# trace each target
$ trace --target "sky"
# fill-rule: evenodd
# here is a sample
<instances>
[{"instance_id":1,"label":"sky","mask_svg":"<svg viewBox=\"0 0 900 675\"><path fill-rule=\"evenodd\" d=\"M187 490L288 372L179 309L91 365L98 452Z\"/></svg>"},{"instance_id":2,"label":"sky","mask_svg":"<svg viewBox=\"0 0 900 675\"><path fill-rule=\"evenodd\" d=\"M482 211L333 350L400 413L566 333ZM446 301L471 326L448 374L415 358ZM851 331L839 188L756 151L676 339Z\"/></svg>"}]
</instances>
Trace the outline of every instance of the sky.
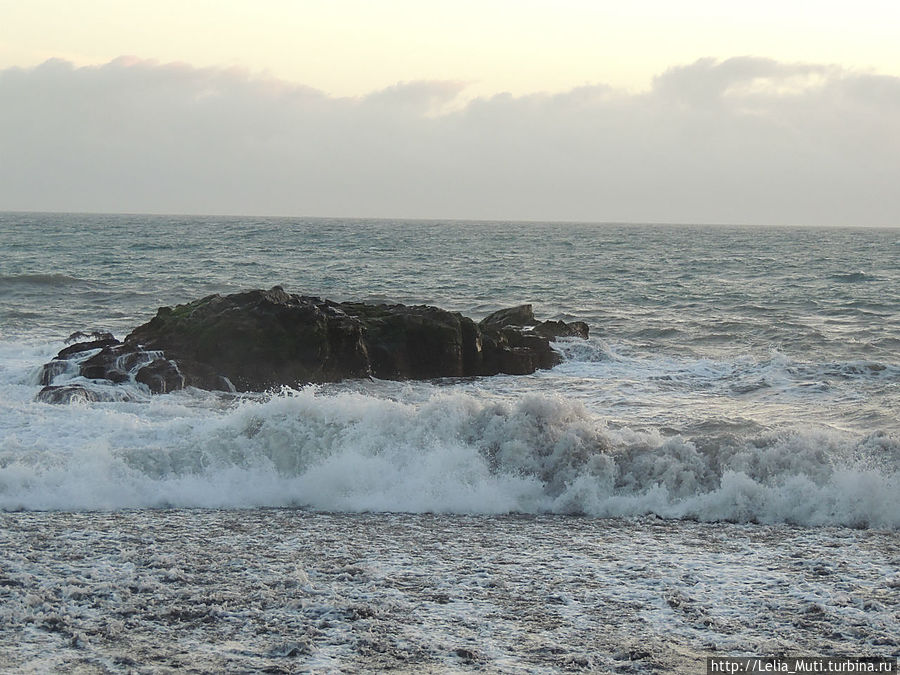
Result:
<instances>
[{"instance_id":1,"label":"sky","mask_svg":"<svg viewBox=\"0 0 900 675\"><path fill-rule=\"evenodd\" d=\"M900 5L893 1L817 2L790 0L739 3L705 0L608 2L577 0L420 0L242 1L0 0L0 210L26 210L539 220L900 226Z\"/></svg>"}]
</instances>

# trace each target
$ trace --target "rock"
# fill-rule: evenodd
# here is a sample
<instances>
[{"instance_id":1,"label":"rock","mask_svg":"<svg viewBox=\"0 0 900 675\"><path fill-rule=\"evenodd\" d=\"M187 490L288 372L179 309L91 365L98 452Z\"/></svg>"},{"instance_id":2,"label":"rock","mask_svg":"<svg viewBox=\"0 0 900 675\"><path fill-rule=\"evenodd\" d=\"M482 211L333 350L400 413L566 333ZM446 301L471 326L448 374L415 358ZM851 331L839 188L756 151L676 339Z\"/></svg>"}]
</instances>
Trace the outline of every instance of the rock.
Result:
<instances>
[{"instance_id":1,"label":"rock","mask_svg":"<svg viewBox=\"0 0 900 675\"><path fill-rule=\"evenodd\" d=\"M503 373L517 375L529 374L538 369L550 369L561 361L560 355L551 348L549 339L510 325L498 330L485 330L482 337L483 345L483 357L482 374L491 375Z\"/></svg>"},{"instance_id":2,"label":"rock","mask_svg":"<svg viewBox=\"0 0 900 675\"><path fill-rule=\"evenodd\" d=\"M120 360L130 356L126 346L117 342L117 344L105 346L99 352L80 363L80 374L89 379L106 379L116 383L124 382L129 380L129 374Z\"/></svg>"},{"instance_id":3,"label":"rock","mask_svg":"<svg viewBox=\"0 0 900 675\"><path fill-rule=\"evenodd\" d=\"M74 385L46 386L35 396L37 401L56 404L66 404L78 402L92 402L104 400L96 391L88 389L81 385L73 384Z\"/></svg>"},{"instance_id":4,"label":"rock","mask_svg":"<svg viewBox=\"0 0 900 675\"><path fill-rule=\"evenodd\" d=\"M185 379L174 362L159 357L136 372L135 380L148 386L152 393L166 393L184 388Z\"/></svg>"},{"instance_id":5,"label":"rock","mask_svg":"<svg viewBox=\"0 0 900 675\"><path fill-rule=\"evenodd\" d=\"M496 359L497 368L490 368L491 374L498 374L525 375L534 373L539 368L537 361L533 352L525 347L509 347L499 350Z\"/></svg>"},{"instance_id":6,"label":"rock","mask_svg":"<svg viewBox=\"0 0 900 675\"><path fill-rule=\"evenodd\" d=\"M53 389L53 382L63 374L69 378L78 376L91 380L103 380L113 383L135 381L147 383L153 393L162 393L183 387L183 380L174 365L162 358L160 352L148 352L141 349L135 349L113 338L105 338L100 340L78 343L61 350L53 360L43 365L39 379L41 384ZM46 393L44 398L63 398L71 395L63 393L57 394ZM99 399L89 398L83 400L122 400L117 397ZM82 384L75 384L65 386L84 389ZM164 377L160 382L154 376ZM175 372L164 374L167 370ZM76 398L81 394L73 393Z\"/></svg>"},{"instance_id":7,"label":"rock","mask_svg":"<svg viewBox=\"0 0 900 675\"><path fill-rule=\"evenodd\" d=\"M276 286L269 291L255 290L227 296L213 295L191 303L170 308L160 308L155 318L134 330L124 341L129 348L163 352L167 358L175 361L186 384L206 389L229 389L228 382L238 391L262 391L276 386L323 382L370 376L369 358L362 339L363 326L357 319L348 315L336 304L316 298L293 295Z\"/></svg>"},{"instance_id":8,"label":"rock","mask_svg":"<svg viewBox=\"0 0 900 675\"><path fill-rule=\"evenodd\" d=\"M364 328L364 342L371 364L372 376L384 379L427 379L443 377L460 377L478 371L481 347L478 330L472 320L459 314L428 306L380 305L375 306L358 303L344 303L340 306L346 313L359 319Z\"/></svg>"},{"instance_id":9,"label":"rock","mask_svg":"<svg viewBox=\"0 0 900 675\"><path fill-rule=\"evenodd\" d=\"M586 339L588 335L588 326L582 322L566 323L562 321L550 321L538 322L534 317L532 305L526 304L497 311L484 318L478 325L482 333L483 349L482 374L489 375L503 373L519 375L532 373L539 369L549 369L561 362L561 356L549 346L550 341L560 337L580 337Z\"/></svg>"},{"instance_id":10,"label":"rock","mask_svg":"<svg viewBox=\"0 0 900 675\"><path fill-rule=\"evenodd\" d=\"M109 347L121 344L119 340L111 336L86 342L79 342L61 350L56 357L58 359L70 359L82 354L87 351ZM77 335L78 333L72 334Z\"/></svg>"},{"instance_id":11,"label":"rock","mask_svg":"<svg viewBox=\"0 0 900 675\"><path fill-rule=\"evenodd\" d=\"M535 318L533 312L533 308L531 304L525 304L514 307L503 309L494 312L486 317L479 323L479 327L483 330L497 330L507 326L517 326L522 327L535 325L539 323Z\"/></svg>"},{"instance_id":12,"label":"rock","mask_svg":"<svg viewBox=\"0 0 900 675\"><path fill-rule=\"evenodd\" d=\"M71 334L65 341L66 344L70 344L87 339L91 339L95 341L108 340L114 340L114 336L110 333L105 331L96 331L96 330L89 333L78 331Z\"/></svg>"},{"instance_id":13,"label":"rock","mask_svg":"<svg viewBox=\"0 0 900 675\"><path fill-rule=\"evenodd\" d=\"M41 385L50 385L59 376L65 374L78 374L78 366L67 360L61 360L55 359L43 365L38 379Z\"/></svg>"},{"instance_id":14,"label":"rock","mask_svg":"<svg viewBox=\"0 0 900 675\"><path fill-rule=\"evenodd\" d=\"M124 381L128 377L123 373L120 377L114 374L116 360L120 354L114 353L115 349L122 349L121 342L111 337L105 337L101 339L74 344L61 350L53 360L43 365L39 380L42 385L50 385L59 376L64 374L73 375L79 375L92 379L107 379L113 381Z\"/></svg>"},{"instance_id":15,"label":"rock","mask_svg":"<svg viewBox=\"0 0 900 675\"><path fill-rule=\"evenodd\" d=\"M119 402L136 400L130 391L117 388L100 388L94 389L87 385L75 384L54 385L43 387L36 396L34 400L56 404L64 404L94 402Z\"/></svg>"},{"instance_id":16,"label":"rock","mask_svg":"<svg viewBox=\"0 0 900 675\"><path fill-rule=\"evenodd\" d=\"M52 385L58 376L78 374L87 379L118 383L132 381L146 385L152 393L167 393L187 386L232 391L261 391L276 387L372 376L385 379L424 379L502 374L520 375L555 366L562 359L549 342L558 337L587 337L587 324L535 320L531 304L496 311L477 324L467 317L435 307L335 302L288 293L278 286L267 291L253 290L225 296L212 295L187 304L160 308L152 320L138 327L121 342L107 334L81 334L92 339L66 347L42 370L40 401L95 400L90 390L79 384Z\"/></svg>"},{"instance_id":17,"label":"rock","mask_svg":"<svg viewBox=\"0 0 900 675\"><path fill-rule=\"evenodd\" d=\"M576 337L584 339L588 338L589 329L586 323L578 321L579 322L566 323L562 321L558 321L548 320L535 325L532 330L533 333L552 340L561 337Z\"/></svg>"}]
</instances>

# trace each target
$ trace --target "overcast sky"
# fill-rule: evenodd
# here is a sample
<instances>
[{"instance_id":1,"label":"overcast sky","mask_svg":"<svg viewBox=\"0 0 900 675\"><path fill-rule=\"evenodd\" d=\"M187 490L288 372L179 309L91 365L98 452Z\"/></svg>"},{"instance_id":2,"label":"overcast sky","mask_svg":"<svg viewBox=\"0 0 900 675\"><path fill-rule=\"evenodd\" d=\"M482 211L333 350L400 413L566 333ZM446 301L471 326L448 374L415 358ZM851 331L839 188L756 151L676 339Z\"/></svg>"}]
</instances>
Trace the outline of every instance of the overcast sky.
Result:
<instances>
[{"instance_id":1,"label":"overcast sky","mask_svg":"<svg viewBox=\"0 0 900 675\"><path fill-rule=\"evenodd\" d=\"M851 16L819 3L759 3L755 14L729 15L713 9L732 3L686 2L677 17L662 4L642 0L617 13L601 2L431 3L286 2L232 3L218 13L204 2L191 3L191 14L168 2L0 3L0 209L599 221L872 225L900 225L900 21L892 3L862 2ZM73 6L81 8L81 19L62 32Z\"/></svg>"}]
</instances>

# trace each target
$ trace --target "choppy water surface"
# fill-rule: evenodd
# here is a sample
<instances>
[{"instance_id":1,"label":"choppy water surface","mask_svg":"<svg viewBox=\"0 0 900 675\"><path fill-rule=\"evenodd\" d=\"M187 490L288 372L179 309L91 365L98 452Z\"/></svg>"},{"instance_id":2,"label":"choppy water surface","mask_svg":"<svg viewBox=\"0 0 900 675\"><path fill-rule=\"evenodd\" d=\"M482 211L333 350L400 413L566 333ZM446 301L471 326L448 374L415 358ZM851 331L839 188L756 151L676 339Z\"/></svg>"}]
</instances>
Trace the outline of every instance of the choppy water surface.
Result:
<instances>
[{"instance_id":1,"label":"choppy water surface","mask_svg":"<svg viewBox=\"0 0 900 675\"><path fill-rule=\"evenodd\" d=\"M900 231L666 226L0 214L0 644L0 669L32 672L162 670L302 672L363 669L544 671L575 669L696 672L702 655L727 653L898 654L897 553L900 509ZM63 406L35 402L39 369L75 330L106 329L122 337L164 305L276 283L291 291L345 300L433 304L478 318L501 307L532 301L539 317L586 320L592 339L561 341L562 365L530 376L420 382L359 381L241 396L190 390L155 397L137 384L123 385L124 400Z\"/></svg>"},{"instance_id":2,"label":"choppy water surface","mask_svg":"<svg viewBox=\"0 0 900 675\"><path fill-rule=\"evenodd\" d=\"M435 511L460 513L549 512L610 516L654 513L663 517L900 528L900 419L900 231L616 225L426 222L8 214L0 216L3 256L0 271L0 426L0 508L100 509L157 506L298 506L329 510ZM555 369L528 376L425 383L358 382L237 399L190 391L155 397L134 386L131 402L62 407L34 403L37 369L74 329L109 329L122 336L165 304L278 283L294 291L334 298L435 304L477 317L504 306L532 301L540 317L588 320L593 338L558 344L567 360Z\"/></svg>"}]
</instances>

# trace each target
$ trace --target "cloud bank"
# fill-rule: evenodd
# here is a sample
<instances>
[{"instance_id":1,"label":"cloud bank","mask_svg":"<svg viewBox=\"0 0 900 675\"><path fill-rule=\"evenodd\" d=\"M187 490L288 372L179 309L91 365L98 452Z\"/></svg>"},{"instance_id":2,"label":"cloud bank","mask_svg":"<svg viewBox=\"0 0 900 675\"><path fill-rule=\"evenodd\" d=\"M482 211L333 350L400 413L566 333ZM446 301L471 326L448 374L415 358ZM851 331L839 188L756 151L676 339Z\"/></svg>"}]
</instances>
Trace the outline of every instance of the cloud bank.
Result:
<instances>
[{"instance_id":1,"label":"cloud bank","mask_svg":"<svg viewBox=\"0 0 900 675\"><path fill-rule=\"evenodd\" d=\"M360 98L336 98L319 91L233 69L214 69L123 58L101 66L78 68L56 59L30 69L10 68L0 72L0 209L599 221L862 225L900 225L900 78L853 72L837 67L744 57L721 61L706 59L670 69L658 76L649 91L634 94L595 84L556 94L502 95L465 101L465 83L443 81L402 83Z\"/></svg>"}]
</instances>

